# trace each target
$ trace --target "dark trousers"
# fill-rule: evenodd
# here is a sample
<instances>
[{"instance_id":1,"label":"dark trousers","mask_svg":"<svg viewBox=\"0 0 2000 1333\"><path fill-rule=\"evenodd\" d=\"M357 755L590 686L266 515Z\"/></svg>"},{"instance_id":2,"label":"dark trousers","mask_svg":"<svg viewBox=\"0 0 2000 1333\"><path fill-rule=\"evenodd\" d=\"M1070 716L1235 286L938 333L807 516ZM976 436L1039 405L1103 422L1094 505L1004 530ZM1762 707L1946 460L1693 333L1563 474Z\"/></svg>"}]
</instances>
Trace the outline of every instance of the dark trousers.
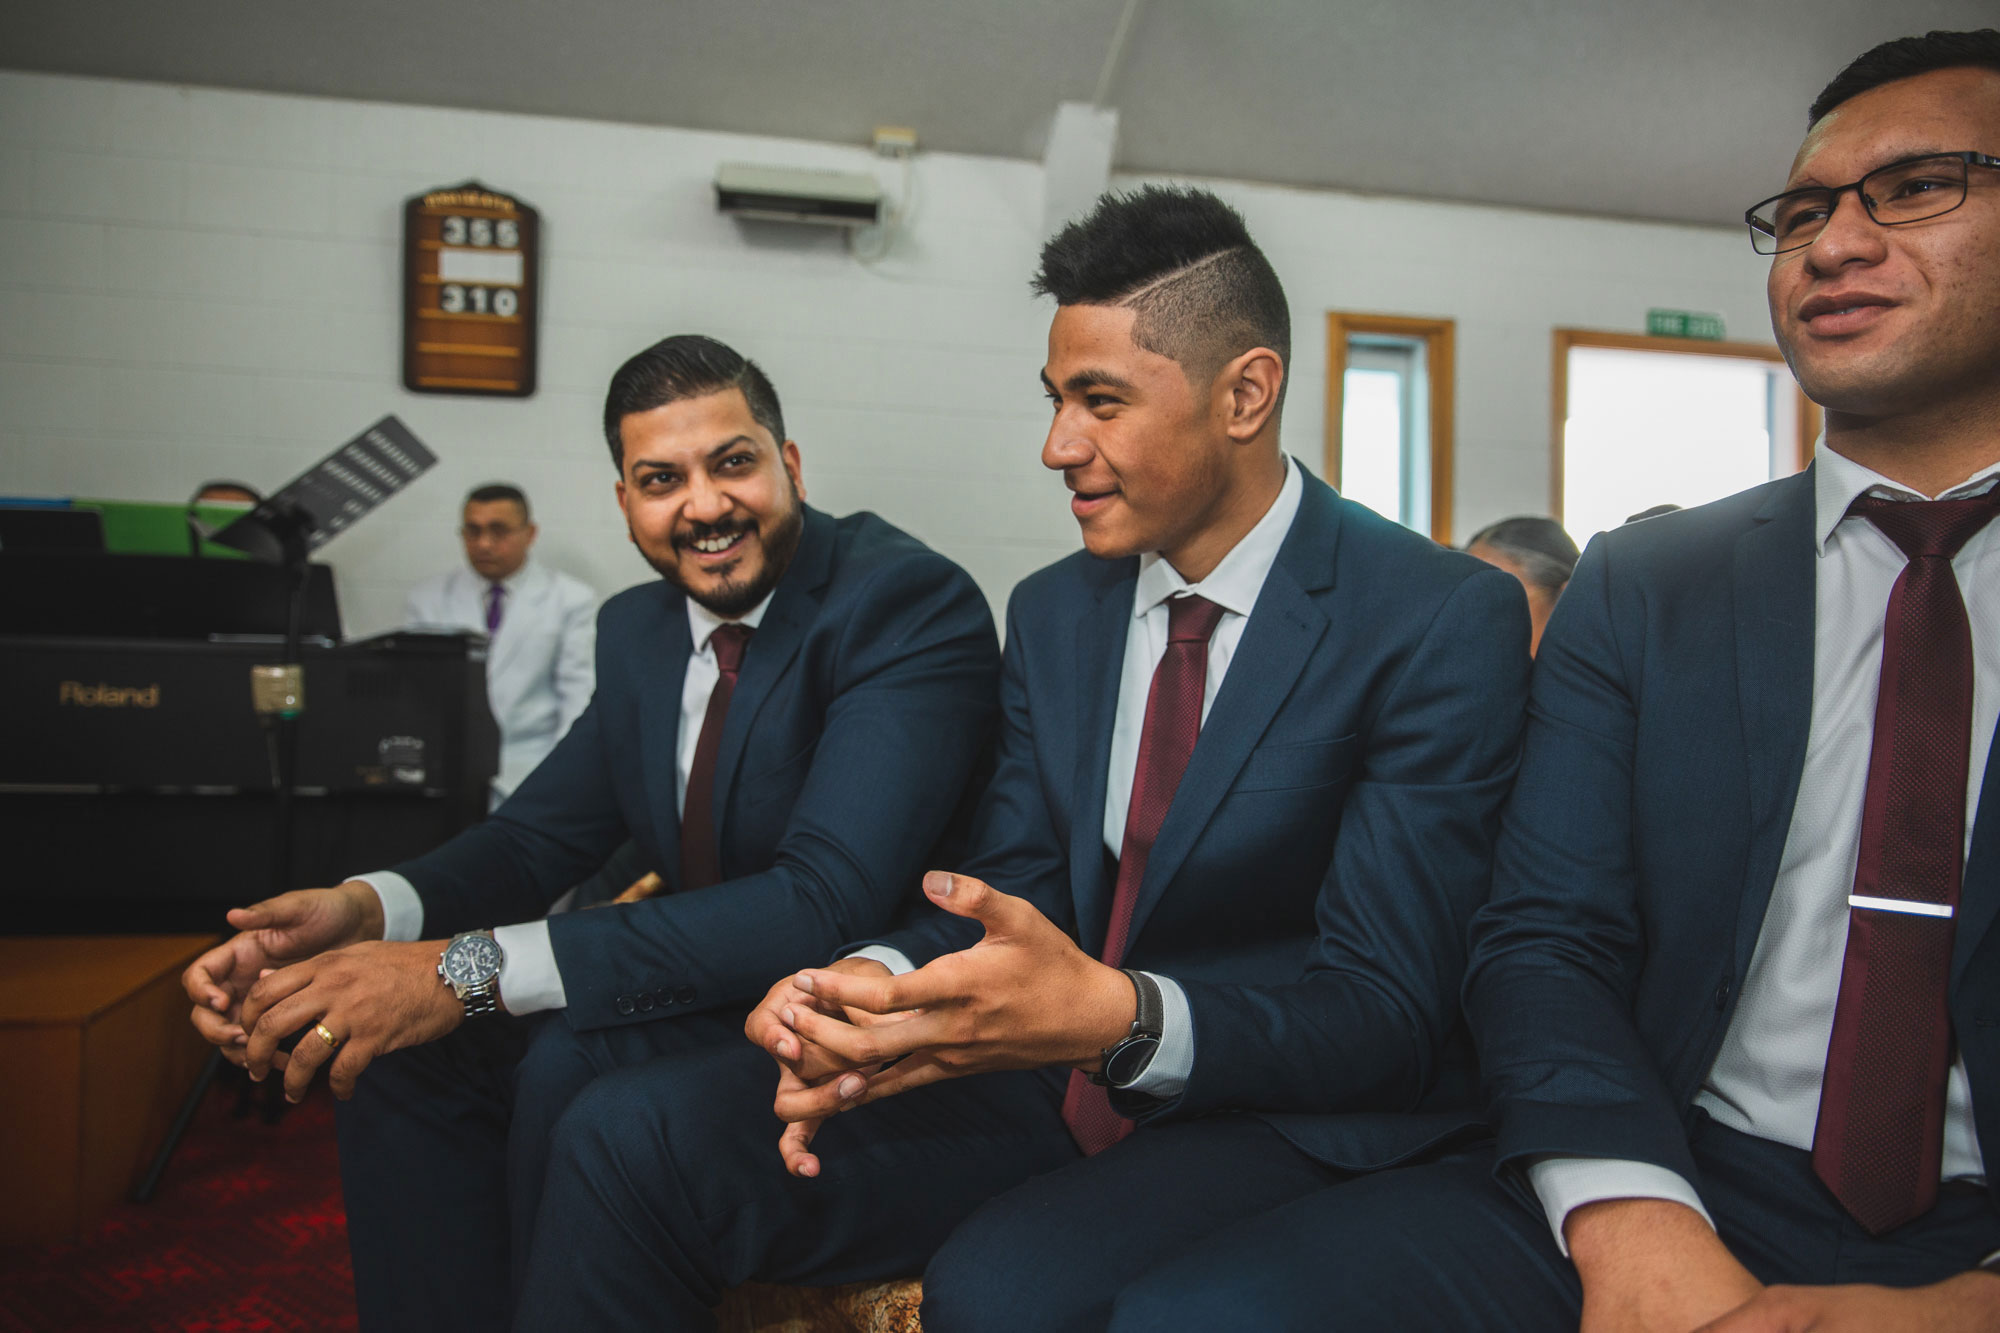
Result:
<instances>
[{"instance_id":1,"label":"dark trousers","mask_svg":"<svg viewBox=\"0 0 2000 1333\"><path fill-rule=\"evenodd\" d=\"M830 1119L815 1140L822 1176L804 1180L786 1175L774 1146L780 1127L766 1112L774 1083L770 1062L754 1050L719 1049L630 1069L591 1084L559 1121L515 1328L536 1331L575 1327L713 1329L711 1308L727 1288L748 1280L825 1284L924 1273L926 1331L1102 1329L1120 1290L1168 1256L1208 1235L1346 1178L1310 1158L1255 1117L1229 1116L1143 1130L1096 1158L1081 1159L1059 1118L1063 1071L980 1076L933 1085Z\"/></svg>"},{"instance_id":2,"label":"dark trousers","mask_svg":"<svg viewBox=\"0 0 2000 1333\"><path fill-rule=\"evenodd\" d=\"M727 1046L761 1056L742 1036L742 1016L719 1011L577 1034L561 1015L473 1019L440 1041L377 1058L361 1076L354 1099L337 1107L336 1121L360 1326L371 1333L389 1330L492 1330L508 1326L520 1267L514 1262L537 1210L553 1129L579 1092L615 1070L706 1047Z\"/></svg>"},{"instance_id":3,"label":"dark trousers","mask_svg":"<svg viewBox=\"0 0 2000 1333\"><path fill-rule=\"evenodd\" d=\"M1352 1178L1311 1158L1254 1115L1220 1115L1184 1123L1143 1128L1107 1152L1032 1179L982 1208L963 1224L933 1259L926 1273L922 1320L926 1333L1077 1333L1105 1329L1121 1291L1157 1269L1170 1269L1211 1235ZM1159 1325L1199 1330L1197 1322Z\"/></svg>"},{"instance_id":4,"label":"dark trousers","mask_svg":"<svg viewBox=\"0 0 2000 1333\"><path fill-rule=\"evenodd\" d=\"M981 1204L1032 1177L1077 1161L1078 1153L1058 1115L1064 1079L1051 1071L981 1075L926 1087L829 1119L813 1143L823 1174L804 1180L787 1174L776 1147L782 1127L770 1111L777 1076L769 1055L739 1040L627 1068L595 1080L571 1101L556 1125L514 1327L527 1330L601 1329L712 1330L712 1307L727 1288L749 1280L825 1284L917 1274L954 1228Z\"/></svg>"},{"instance_id":5,"label":"dark trousers","mask_svg":"<svg viewBox=\"0 0 2000 1333\"><path fill-rule=\"evenodd\" d=\"M1236 1330L1572 1330L1580 1317L1581 1291L1573 1266L1559 1253L1540 1207L1494 1182L1491 1149L1479 1149L1420 1166L1363 1176L1304 1197L1223 1230L1160 1264L1118 1293L1108 1327L1118 1333L1171 1329ZM1812 1173L1809 1154L1704 1122L1693 1137L1701 1193L1726 1244L1754 1275L1766 1283L1923 1285L1971 1268L2000 1245L2000 1217L1985 1194L1948 1190L1931 1213L1881 1237L1871 1237L1848 1217Z\"/></svg>"}]
</instances>

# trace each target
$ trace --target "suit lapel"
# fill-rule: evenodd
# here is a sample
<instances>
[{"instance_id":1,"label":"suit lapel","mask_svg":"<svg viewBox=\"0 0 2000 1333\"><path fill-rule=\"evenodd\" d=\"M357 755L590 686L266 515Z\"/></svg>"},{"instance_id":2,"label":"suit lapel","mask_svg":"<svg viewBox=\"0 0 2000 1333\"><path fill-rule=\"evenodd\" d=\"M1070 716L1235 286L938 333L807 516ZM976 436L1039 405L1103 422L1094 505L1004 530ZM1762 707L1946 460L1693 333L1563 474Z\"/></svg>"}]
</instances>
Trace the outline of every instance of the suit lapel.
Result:
<instances>
[{"instance_id":1,"label":"suit lapel","mask_svg":"<svg viewBox=\"0 0 2000 1333\"><path fill-rule=\"evenodd\" d=\"M1963 875L1950 981L1955 990L1969 961L2000 912L2000 731L1996 731L1989 747L1973 829L1973 835Z\"/></svg>"},{"instance_id":2,"label":"suit lapel","mask_svg":"<svg viewBox=\"0 0 2000 1333\"><path fill-rule=\"evenodd\" d=\"M830 576L833 541L832 520L807 507L805 529L797 549L745 651L735 691L731 698L718 754L714 793L717 845L720 849L731 806L730 796L755 718L801 647L820 610L821 593Z\"/></svg>"},{"instance_id":3,"label":"suit lapel","mask_svg":"<svg viewBox=\"0 0 2000 1333\"><path fill-rule=\"evenodd\" d=\"M639 677L633 696L637 699L639 745L649 810L664 868L679 866L678 757L682 696L692 643L685 596L661 584L661 615L648 636L623 663L623 669Z\"/></svg>"},{"instance_id":4,"label":"suit lapel","mask_svg":"<svg viewBox=\"0 0 2000 1333\"><path fill-rule=\"evenodd\" d=\"M1775 488L1757 515L1757 525L1737 540L1732 570L1737 682L1750 782L1750 841L1736 937L1735 976L1744 975L1759 934L1791 823L1805 757L1814 684L1815 567L1815 499L1811 468Z\"/></svg>"},{"instance_id":5,"label":"suit lapel","mask_svg":"<svg viewBox=\"0 0 2000 1333\"><path fill-rule=\"evenodd\" d=\"M1110 756L1139 561L1135 558L1117 562L1076 625L1076 664L1075 765L1070 843L1070 864L1078 943L1095 957L1101 952L1110 914L1110 886L1105 877L1106 854L1103 834Z\"/></svg>"},{"instance_id":6,"label":"suit lapel","mask_svg":"<svg viewBox=\"0 0 2000 1333\"><path fill-rule=\"evenodd\" d=\"M1330 489L1308 476L1299 512L1265 581L1149 857L1135 907L1129 939L1134 940L1229 791L1246 760L1293 689L1330 622L1309 593L1333 586L1333 561L1328 557L1337 543L1340 501Z\"/></svg>"}]
</instances>

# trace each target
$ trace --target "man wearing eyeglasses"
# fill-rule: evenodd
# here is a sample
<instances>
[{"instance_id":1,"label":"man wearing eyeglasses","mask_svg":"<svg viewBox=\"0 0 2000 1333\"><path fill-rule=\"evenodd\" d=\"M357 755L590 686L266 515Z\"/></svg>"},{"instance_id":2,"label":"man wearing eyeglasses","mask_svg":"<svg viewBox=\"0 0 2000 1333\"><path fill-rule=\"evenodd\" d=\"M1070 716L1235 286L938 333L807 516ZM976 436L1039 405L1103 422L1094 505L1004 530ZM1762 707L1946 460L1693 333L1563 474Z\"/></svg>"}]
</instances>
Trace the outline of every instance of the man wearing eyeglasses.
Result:
<instances>
[{"instance_id":1,"label":"man wearing eyeglasses","mask_svg":"<svg viewBox=\"0 0 2000 1333\"><path fill-rule=\"evenodd\" d=\"M1475 917L1465 995L1497 1143L1428 1165L1366 1178L1274 1211L1161 1268L1122 1299L1113 1329L1478 1328L1945 1331L2000 1328L2000 1211L1985 1154L2000 1152L2000 709L2000 31L1892 41L1860 57L1819 96L1785 190L1747 211L1779 341L1803 389L1826 409L1826 433L1809 472L1599 536L1584 554L1540 645L1523 764L1500 837L1492 901Z\"/></svg>"},{"instance_id":2,"label":"man wearing eyeglasses","mask_svg":"<svg viewBox=\"0 0 2000 1333\"><path fill-rule=\"evenodd\" d=\"M466 498L460 531L468 565L423 581L408 594L403 623L413 628L469 629L488 634L487 683L489 704L501 734L500 766L491 788L495 807L544 759L588 705L594 686L593 654L598 597L586 584L529 557L538 533L523 491L509 484L476 487Z\"/></svg>"}]
</instances>

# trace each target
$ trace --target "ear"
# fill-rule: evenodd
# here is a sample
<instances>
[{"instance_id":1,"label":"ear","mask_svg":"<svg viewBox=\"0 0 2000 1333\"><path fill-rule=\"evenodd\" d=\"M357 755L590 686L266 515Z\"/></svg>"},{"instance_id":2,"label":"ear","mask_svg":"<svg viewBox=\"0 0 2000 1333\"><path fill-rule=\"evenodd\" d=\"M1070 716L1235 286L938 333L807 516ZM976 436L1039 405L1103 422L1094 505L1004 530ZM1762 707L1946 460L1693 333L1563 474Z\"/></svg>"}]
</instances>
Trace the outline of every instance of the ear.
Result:
<instances>
[{"instance_id":1,"label":"ear","mask_svg":"<svg viewBox=\"0 0 2000 1333\"><path fill-rule=\"evenodd\" d=\"M636 536L632 529L627 486L622 474L615 484L615 494L618 507L626 523L628 539L636 548L638 544Z\"/></svg>"},{"instance_id":2,"label":"ear","mask_svg":"<svg viewBox=\"0 0 2000 1333\"><path fill-rule=\"evenodd\" d=\"M1285 373L1283 360L1269 348L1258 347L1241 354L1226 365L1218 377L1218 384L1228 396L1222 405L1226 432L1234 443L1248 443L1261 436L1274 419Z\"/></svg>"},{"instance_id":3,"label":"ear","mask_svg":"<svg viewBox=\"0 0 2000 1333\"><path fill-rule=\"evenodd\" d=\"M781 444L781 459L800 500L806 499L806 490L802 475L801 454L794 440L788 439Z\"/></svg>"}]
</instances>

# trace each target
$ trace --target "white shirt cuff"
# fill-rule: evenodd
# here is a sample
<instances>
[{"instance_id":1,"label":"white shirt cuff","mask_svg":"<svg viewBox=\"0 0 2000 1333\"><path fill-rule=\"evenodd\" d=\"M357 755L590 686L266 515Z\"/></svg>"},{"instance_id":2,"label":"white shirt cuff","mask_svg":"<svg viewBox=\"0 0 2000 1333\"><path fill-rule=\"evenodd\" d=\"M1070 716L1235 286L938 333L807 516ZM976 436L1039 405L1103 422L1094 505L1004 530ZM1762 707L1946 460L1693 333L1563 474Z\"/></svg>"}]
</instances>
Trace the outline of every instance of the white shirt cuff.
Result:
<instances>
[{"instance_id":1,"label":"white shirt cuff","mask_svg":"<svg viewBox=\"0 0 2000 1333\"><path fill-rule=\"evenodd\" d=\"M1163 1003L1161 1042L1144 1070L1126 1089L1165 1101L1180 1095L1190 1077L1194 1053L1194 1042L1191 1011L1183 988L1171 978L1145 972L1159 986Z\"/></svg>"},{"instance_id":2,"label":"white shirt cuff","mask_svg":"<svg viewBox=\"0 0 2000 1333\"><path fill-rule=\"evenodd\" d=\"M1530 1184L1543 1206L1557 1246L1567 1258L1569 1252L1562 1228L1569 1212L1590 1203L1627 1198L1651 1198L1680 1203L1694 1210L1713 1228L1714 1222L1693 1187L1678 1173L1653 1164L1621 1159L1547 1155L1533 1160L1527 1168Z\"/></svg>"},{"instance_id":3,"label":"white shirt cuff","mask_svg":"<svg viewBox=\"0 0 2000 1333\"><path fill-rule=\"evenodd\" d=\"M351 877L368 885L375 891L382 906L384 922L383 940L409 942L421 939L424 913L423 904L413 885L403 876L393 871L381 871Z\"/></svg>"},{"instance_id":4,"label":"white shirt cuff","mask_svg":"<svg viewBox=\"0 0 2000 1333\"><path fill-rule=\"evenodd\" d=\"M865 945L840 956L872 959L884 965L894 975L900 976L916 970L911 960L899 950L887 945Z\"/></svg>"},{"instance_id":5,"label":"white shirt cuff","mask_svg":"<svg viewBox=\"0 0 2000 1333\"><path fill-rule=\"evenodd\" d=\"M567 1007L566 991L554 956L547 919L500 927L493 930L494 937L502 952L502 964L497 981L500 1001L509 1014L519 1015Z\"/></svg>"}]
</instances>

